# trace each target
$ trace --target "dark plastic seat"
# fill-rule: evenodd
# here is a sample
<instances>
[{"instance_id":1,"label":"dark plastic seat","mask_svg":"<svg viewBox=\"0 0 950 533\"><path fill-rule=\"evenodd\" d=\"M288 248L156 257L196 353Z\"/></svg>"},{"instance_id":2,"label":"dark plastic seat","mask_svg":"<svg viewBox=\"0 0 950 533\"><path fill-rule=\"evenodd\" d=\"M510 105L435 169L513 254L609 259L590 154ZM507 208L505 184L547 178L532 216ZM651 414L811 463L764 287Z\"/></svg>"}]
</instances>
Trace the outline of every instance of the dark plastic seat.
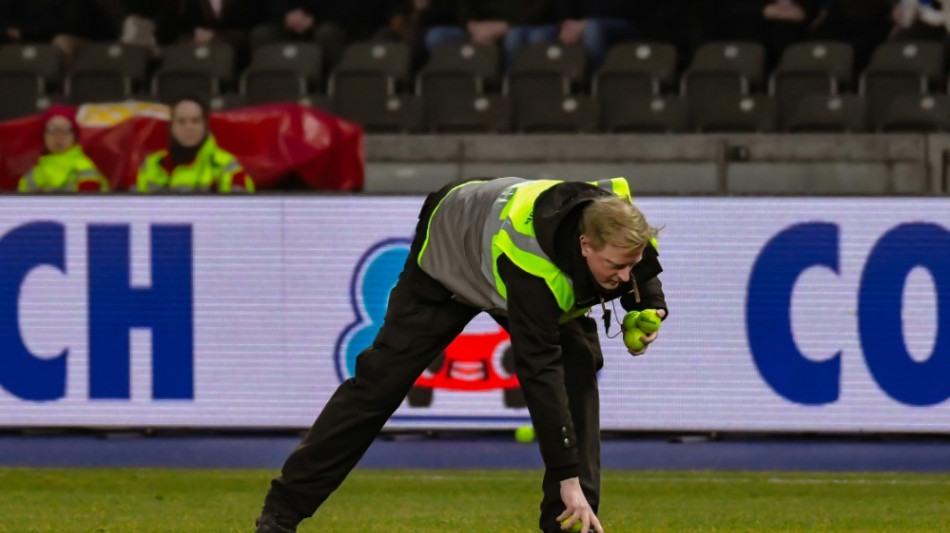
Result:
<instances>
[{"instance_id":1,"label":"dark plastic seat","mask_svg":"<svg viewBox=\"0 0 950 533\"><path fill-rule=\"evenodd\" d=\"M738 41L736 42L717 42L705 43L699 47L693 57L690 65L681 78L681 93L685 96L699 95L703 96L713 94L727 96L737 96L751 93L761 87L764 81L765 51L761 43Z\"/></svg>"},{"instance_id":2,"label":"dark plastic seat","mask_svg":"<svg viewBox=\"0 0 950 533\"><path fill-rule=\"evenodd\" d=\"M950 131L950 97L943 95L897 95L890 102L878 127L879 132L943 132Z\"/></svg>"},{"instance_id":3,"label":"dark plastic seat","mask_svg":"<svg viewBox=\"0 0 950 533\"><path fill-rule=\"evenodd\" d=\"M701 98L691 102L693 125L698 132L758 132L762 133L775 131L778 125L777 108L774 100L766 95L749 95L731 97Z\"/></svg>"},{"instance_id":4,"label":"dark plastic seat","mask_svg":"<svg viewBox=\"0 0 950 533\"><path fill-rule=\"evenodd\" d=\"M689 119L688 106L679 96L649 96L635 95L612 104L608 113L601 102L602 127L606 133L672 133L685 132L689 130Z\"/></svg>"},{"instance_id":5,"label":"dark plastic seat","mask_svg":"<svg viewBox=\"0 0 950 533\"><path fill-rule=\"evenodd\" d=\"M860 133L868 131L866 104L861 96L848 94L836 95L808 94L804 96L799 100L795 110L783 118L784 130L790 132L839 133Z\"/></svg>"}]
</instances>

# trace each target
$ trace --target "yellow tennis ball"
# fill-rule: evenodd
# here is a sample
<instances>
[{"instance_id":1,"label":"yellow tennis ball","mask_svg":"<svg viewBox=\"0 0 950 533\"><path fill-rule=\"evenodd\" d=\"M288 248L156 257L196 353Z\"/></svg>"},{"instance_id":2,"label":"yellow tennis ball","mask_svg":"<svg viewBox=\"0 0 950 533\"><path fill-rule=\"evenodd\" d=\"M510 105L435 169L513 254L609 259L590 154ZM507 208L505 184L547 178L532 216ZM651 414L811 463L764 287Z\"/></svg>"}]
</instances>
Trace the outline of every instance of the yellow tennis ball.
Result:
<instances>
[{"instance_id":1,"label":"yellow tennis ball","mask_svg":"<svg viewBox=\"0 0 950 533\"><path fill-rule=\"evenodd\" d=\"M647 336L640 328L631 328L624 331L623 337L624 343L629 350L634 351L639 351L643 349L645 345L642 341L641 337Z\"/></svg>"},{"instance_id":2,"label":"yellow tennis ball","mask_svg":"<svg viewBox=\"0 0 950 533\"><path fill-rule=\"evenodd\" d=\"M655 309L646 309L640 313L637 323L637 327L649 335L660 329L661 324L661 320Z\"/></svg>"},{"instance_id":3,"label":"yellow tennis ball","mask_svg":"<svg viewBox=\"0 0 950 533\"><path fill-rule=\"evenodd\" d=\"M532 442L535 438L535 431L532 425L523 426L516 429L515 434L516 441L523 443L528 443Z\"/></svg>"},{"instance_id":4,"label":"yellow tennis ball","mask_svg":"<svg viewBox=\"0 0 950 533\"><path fill-rule=\"evenodd\" d=\"M571 527L565 530L563 529L566 525L570 519L569 517L561 522L562 530L566 531L570 533L581 533L583 524L582 521L578 519Z\"/></svg>"},{"instance_id":5,"label":"yellow tennis ball","mask_svg":"<svg viewBox=\"0 0 950 533\"><path fill-rule=\"evenodd\" d=\"M637 322L640 315L640 311L629 311L625 316L622 323L622 330L625 331L637 327Z\"/></svg>"}]
</instances>

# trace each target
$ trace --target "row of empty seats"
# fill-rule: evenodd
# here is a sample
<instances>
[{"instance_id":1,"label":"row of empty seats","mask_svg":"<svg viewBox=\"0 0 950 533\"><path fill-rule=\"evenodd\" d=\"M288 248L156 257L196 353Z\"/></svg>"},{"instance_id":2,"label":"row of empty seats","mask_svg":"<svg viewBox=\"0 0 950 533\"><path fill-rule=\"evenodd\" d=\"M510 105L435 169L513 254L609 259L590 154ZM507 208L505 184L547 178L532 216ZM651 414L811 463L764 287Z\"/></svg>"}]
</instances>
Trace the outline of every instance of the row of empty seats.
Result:
<instances>
[{"instance_id":1,"label":"row of empty seats","mask_svg":"<svg viewBox=\"0 0 950 533\"><path fill-rule=\"evenodd\" d=\"M579 45L534 45L524 48L506 72L501 72L498 48L485 45L447 45L434 50L427 64L413 77L409 49L401 43L359 43L348 47L339 66L325 82L321 50L313 43L280 43L257 49L248 68L238 77L234 71L234 51L224 44L169 46L152 74L147 50L115 43L86 46L69 72L64 72L58 51L49 45L0 46L0 119L36 112L36 101L50 95L75 103L151 98L167 102L182 94L197 94L231 107L281 101L307 102L363 123L372 131L716 131L803 131L813 128L846 131L874 131L898 128L942 130L946 96L944 44L933 42L885 42L877 48L866 70L855 80L852 49L847 43L811 42L789 45L776 69L767 76L763 46L752 42L720 42L701 45L681 74L675 48L664 43L627 43L613 47L601 69L588 77L586 49ZM823 116L829 124L820 128L812 123Z\"/></svg>"},{"instance_id":2,"label":"row of empty seats","mask_svg":"<svg viewBox=\"0 0 950 533\"><path fill-rule=\"evenodd\" d=\"M427 110L423 99L413 95L397 95L372 103L366 102L358 108L334 107L333 102L317 95L313 96L313 104L358 121L370 132L385 133L629 133L792 132L855 133L878 132L950 132L950 97L943 95L900 95L891 101L887 111L875 122L870 121L866 99L858 95L824 95L810 94L799 100L793 112L786 116L781 115L776 100L768 95L687 99L679 96L636 96L606 105L586 96L569 96L559 100L538 99L515 109L505 95L480 95L468 101L430 102L431 109Z\"/></svg>"}]
</instances>

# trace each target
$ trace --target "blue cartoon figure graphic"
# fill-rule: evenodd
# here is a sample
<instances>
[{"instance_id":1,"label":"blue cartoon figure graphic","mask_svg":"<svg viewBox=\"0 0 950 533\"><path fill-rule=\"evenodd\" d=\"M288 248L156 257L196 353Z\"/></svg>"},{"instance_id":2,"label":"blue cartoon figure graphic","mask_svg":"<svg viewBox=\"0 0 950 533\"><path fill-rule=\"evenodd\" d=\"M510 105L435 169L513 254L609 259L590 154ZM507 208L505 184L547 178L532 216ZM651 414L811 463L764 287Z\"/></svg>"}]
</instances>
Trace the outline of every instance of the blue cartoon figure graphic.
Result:
<instances>
[{"instance_id":1,"label":"blue cartoon figure graphic","mask_svg":"<svg viewBox=\"0 0 950 533\"><path fill-rule=\"evenodd\" d=\"M375 245L364 254L355 270L350 287L350 297L356 320L345 329L338 341L336 352L336 371L341 382L354 375L356 358L362 350L371 345L383 323L390 292L395 285L408 255L410 240L394 238L385 240Z\"/></svg>"},{"instance_id":2,"label":"blue cartoon figure graphic","mask_svg":"<svg viewBox=\"0 0 950 533\"><path fill-rule=\"evenodd\" d=\"M407 399L410 407L428 407L433 403L433 390L446 390L470 392L503 391L504 405L509 408L525 408L525 402L514 371L514 360L508 335L501 327L492 331L480 333L463 332L441 353L437 355L409 392ZM335 362L338 376L341 382L354 375L357 356L373 342L384 321L389 295L396 283L408 256L410 243L409 239L387 239L371 247L360 260L354 272L350 288L350 299L354 313L354 320L342 333L337 341Z\"/></svg>"}]
</instances>

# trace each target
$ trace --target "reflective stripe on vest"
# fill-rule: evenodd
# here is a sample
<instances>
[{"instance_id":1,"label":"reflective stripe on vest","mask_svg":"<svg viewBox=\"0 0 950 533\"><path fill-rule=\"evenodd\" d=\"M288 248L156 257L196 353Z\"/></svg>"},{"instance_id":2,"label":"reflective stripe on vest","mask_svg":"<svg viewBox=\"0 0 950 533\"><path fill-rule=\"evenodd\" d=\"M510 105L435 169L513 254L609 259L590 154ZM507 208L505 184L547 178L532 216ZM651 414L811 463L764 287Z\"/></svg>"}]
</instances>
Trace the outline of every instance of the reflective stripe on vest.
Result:
<instances>
[{"instance_id":1,"label":"reflective stripe on vest","mask_svg":"<svg viewBox=\"0 0 950 533\"><path fill-rule=\"evenodd\" d=\"M204 192L216 187L219 192L230 192L233 174L242 171L242 165L233 155L218 147L213 137L209 135L191 163L177 166L169 174L161 163L168 153L164 150L149 155L139 169L137 189L141 192L156 192L162 190L167 190L183 192L193 191ZM247 175L242 189L232 189L253 192L253 181Z\"/></svg>"},{"instance_id":2,"label":"reflective stripe on vest","mask_svg":"<svg viewBox=\"0 0 950 533\"><path fill-rule=\"evenodd\" d=\"M616 177L611 179L587 182L631 202L632 202L632 195L627 180L622 177Z\"/></svg>"},{"instance_id":3,"label":"reflective stripe on vest","mask_svg":"<svg viewBox=\"0 0 950 533\"><path fill-rule=\"evenodd\" d=\"M441 207L446 198L448 198L453 192L462 187L475 184L484 183L484 180L475 180L463 183L449 190L440 200L436 206L429 215L426 232L426 237L422 245L419 253L417 257L417 264L422 268L422 257L428 246L430 234L430 228L435 215Z\"/></svg>"},{"instance_id":4,"label":"reflective stripe on vest","mask_svg":"<svg viewBox=\"0 0 950 533\"><path fill-rule=\"evenodd\" d=\"M35 176L35 169L31 169L28 173L22 177L19 186L19 192L36 192L40 189Z\"/></svg>"},{"instance_id":5,"label":"reflective stripe on vest","mask_svg":"<svg viewBox=\"0 0 950 533\"><path fill-rule=\"evenodd\" d=\"M96 168L94 163L83 153L81 146L77 144L63 152L55 154L47 154L40 157L36 165L25 175L21 179L18 187L21 192L37 192L41 191L62 192L75 192L78 188L78 184L82 181L93 181L100 184L100 188L107 187L107 183Z\"/></svg>"},{"instance_id":6,"label":"reflective stripe on vest","mask_svg":"<svg viewBox=\"0 0 950 533\"><path fill-rule=\"evenodd\" d=\"M575 296L571 279L545 254L536 238L533 222L534 203L544 191L562 182L558 180L542 180L527 182L511 186L500 195L493 206L484 231L483 242L490 243L485 252L491 257L484 257L482 262L484 273L489 279L494 281L497 296L506 304L507 290L497 268L498 257L503 254L517 266L529 274L544 279L563 313L559 321L564 323L586 313L590 307L575 308ZM624 177L588 182L628 201L632 199L628 183Z\"/></svg>"},{"instance_id":7,"label":"reflective stripe on vest","mask_svg":"<svg viewBox=\"0 0 950 533\"><path fill-rule=\"evenodd\" d=\"M491 254L490 263L483 262L486 276L493 281L497 295L507 304L507 289L498 271L497 259L504 254L516 266L529 274L544 280L563 313L560 322L565 322L584 313L587 309L574 309L575 299L571 280L543 251L536 237L533 224L534 203L542 192L562 182L554 180L541 180L512 185L500 195L493 205L485 229L486 252Z\"/></svg>"}]
</instances>

